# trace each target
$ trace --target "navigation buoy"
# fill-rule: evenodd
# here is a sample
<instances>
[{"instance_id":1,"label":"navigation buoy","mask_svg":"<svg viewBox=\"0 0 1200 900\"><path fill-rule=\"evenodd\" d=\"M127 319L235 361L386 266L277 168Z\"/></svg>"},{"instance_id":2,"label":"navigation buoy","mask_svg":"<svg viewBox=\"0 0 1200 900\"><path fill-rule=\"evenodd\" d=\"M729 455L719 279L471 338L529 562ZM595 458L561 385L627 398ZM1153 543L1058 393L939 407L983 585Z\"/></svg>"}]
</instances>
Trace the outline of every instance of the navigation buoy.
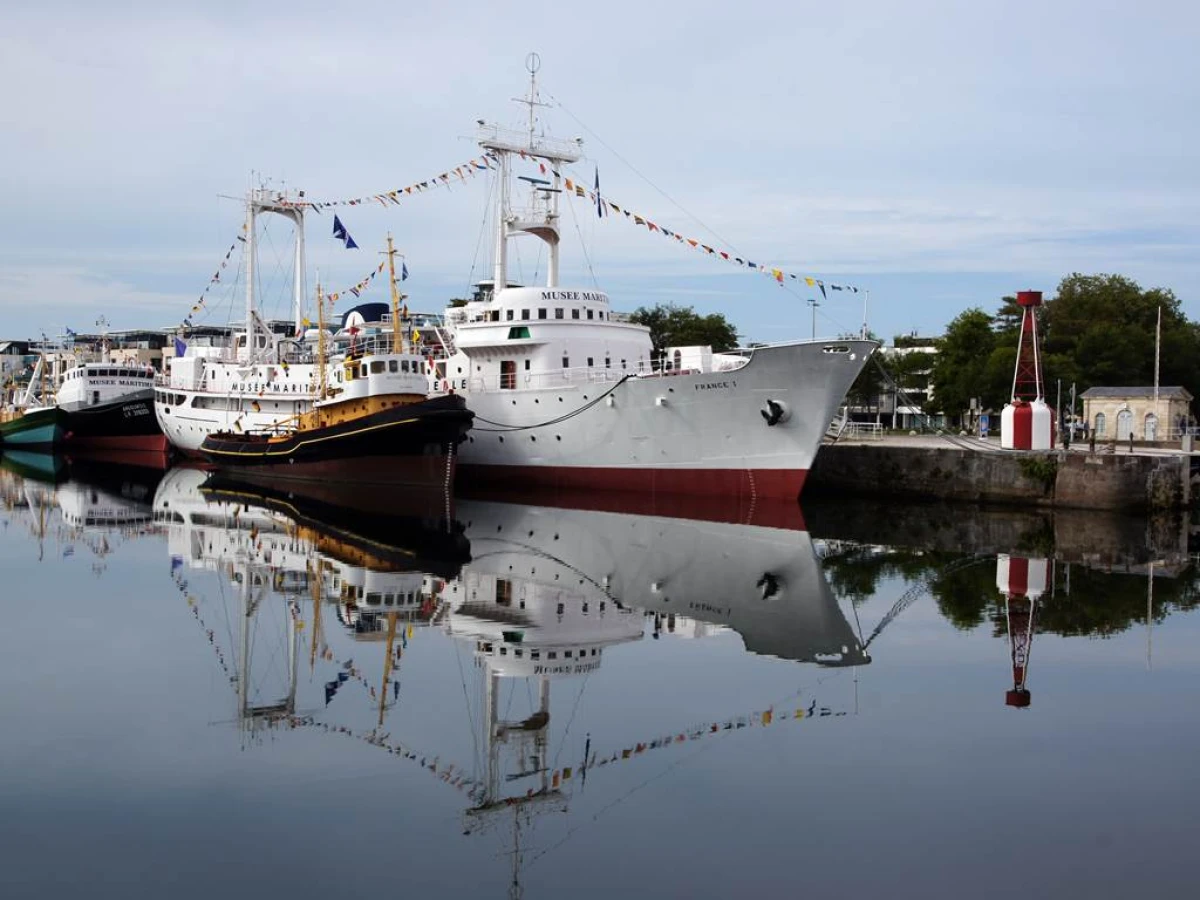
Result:
<instances>
[{"instance_id":1,"label":"navigation buoy","mask_svg":"<svg viewBox=\"0 0 1200 900\"><path fill-rule=\"evenodd\" d=\"M1054 444L1054 416L1044 400L1044 389L1037 330L1036 309L1042 305L1042 293L1038 291L1022 291L1017 293L1017 303L1022 309L1022 318L1011 400L1004 408L1001 415L1001 446L1005 449L1030 450L1050 450Z\"/></svg>"}]
</instances>

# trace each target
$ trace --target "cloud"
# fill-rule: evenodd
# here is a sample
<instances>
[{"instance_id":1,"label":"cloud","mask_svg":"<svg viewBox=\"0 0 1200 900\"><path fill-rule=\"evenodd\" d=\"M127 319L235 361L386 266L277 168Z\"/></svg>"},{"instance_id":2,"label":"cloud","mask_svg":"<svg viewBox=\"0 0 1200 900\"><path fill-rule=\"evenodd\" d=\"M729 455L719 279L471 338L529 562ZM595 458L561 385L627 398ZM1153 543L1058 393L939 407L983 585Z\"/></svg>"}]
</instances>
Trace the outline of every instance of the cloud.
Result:
<instances>
[{"instance_id":1,"label":"cloud","mask_svg":"<svg viewBox=\"0 0 1200 900\"><path fill-rule=\"evenodd\" d=\"M352 12L315 2L220 3L189 9L137 1L115 10L82 3L26 5L8 14L0 43L0 77L9 85L0 153L0 262L19 268L64 260L68 278L80 260L95 280L183 298L182 316L241 221L236 200L255 170L319 196L357 197L425 179L476 154L471 125L477 117L521 125L526 49L542 54L540 122L560 137L583 136L588 158L576 168L587 184L598 165L607 194L669 228L786 268L853 275L882 293L902 288L888 273L961 273L968 294L991 272L1051 281L1074 269L1126 270L1143 281L1173 285L1193 315L1200 315L1200 275L1195 264L1200 203L1192 150L1200 141L1200 89L1192 54L1200 10L1185 7L1096 10L1082 2L1049 2L1014 15L1010 3L869 2L851 10L823 4L693 2L684 7L615 1L586 14L532 0L519 16L474 0L446 8L363 1ZM488 191L479 182L386 211L355 208L349 227L363 248L379 246L389 229L410 257L414 292L451 287L453 295L490 270L482 217ZM715 275L714 263L569 203L564 213L564 273L596 274L601 285L634 272L671 277ZM330 251L324 218L309 220L310 263L332 282L361 278L363 265ZM8 289L0 294L0 329L34 327L33 316L60 317L57 295L28 308ZM526 271L544 273L527 243L519 249ZM754 298L750 315L766 319L771 301ZM946 321L958 311L945 301L930 316Z\"/></svg>"}]
</instances>

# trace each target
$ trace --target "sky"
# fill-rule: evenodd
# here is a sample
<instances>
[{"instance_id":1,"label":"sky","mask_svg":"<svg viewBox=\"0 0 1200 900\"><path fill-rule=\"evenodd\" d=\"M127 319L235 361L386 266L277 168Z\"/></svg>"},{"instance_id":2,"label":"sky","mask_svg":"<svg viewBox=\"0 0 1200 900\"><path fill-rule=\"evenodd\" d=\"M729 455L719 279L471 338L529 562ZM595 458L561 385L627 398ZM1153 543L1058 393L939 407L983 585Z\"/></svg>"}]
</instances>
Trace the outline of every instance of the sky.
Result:
<instances>
[{"instance_id":1,"label":"sky","mask_svg":"<svg viewBox=\"0 0 1200 900\"><path fill-rule=\"evenodd\" d=\"M477 156L475 121L520 124L529 51L540 54L541 127L556 138L582 137L586 158L571 169L589 187L598 170L604 196L674 231L748 259L870 293L832 295L816 310L819 335L859 330L865 316L876 335L935 334L968 306L994 310L1005 293L1030 288L1048 292L1069 272L1115 272L1175 291L1189 316L1200 319L1200 186L1194 156L1200 137L1200 8L1181 3L974 2L744 3L492 3L130 2L97 5L49 1L5 10L0 19L0 193L0 339L94 329L101 317L115 329L174 326L187 316L237 235L244 212L238 198L256 177L324 200L370 195L426 180ZM668 302L726 315L747 341L809 337L815 292L748 272L571 200L564 209L562 284L607 290L617 311ZM348 288L373 269L390 230L410 270L409 307L436 311L490 273L490 246L482 230L490 188L483 176L388 209L355 206L340 211L360 250L345 250L332 236L330 214L308 216L308 280ZM279 219L261 241L264 311L282 314L290 229ZM225 323L243 303L228 274L209 291L201 321ZM528 239L516 243L512 276L532 283L546 268ZM386 299L380 283L363 299Z\"/></svg>"}]
</instances>

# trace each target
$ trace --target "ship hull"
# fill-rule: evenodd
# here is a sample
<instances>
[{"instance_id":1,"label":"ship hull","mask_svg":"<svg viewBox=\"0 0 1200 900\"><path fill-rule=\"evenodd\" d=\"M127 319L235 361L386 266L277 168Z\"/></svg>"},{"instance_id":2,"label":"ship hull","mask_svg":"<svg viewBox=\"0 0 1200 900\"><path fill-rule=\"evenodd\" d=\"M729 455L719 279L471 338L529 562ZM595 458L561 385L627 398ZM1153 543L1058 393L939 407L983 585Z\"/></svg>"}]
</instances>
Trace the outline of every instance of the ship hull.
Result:
<instances>
[{"instance_id":1,"label":"ship hull","mask_svg":"<svg viewBox=\"0 0 1200 900\"><path fill-rule=\"evenodd\" d=\"M473 431L460 450L459 479L465 484L519 479L522 484L555 489L589 488L787 500L797 500L828 425L873 349L872 341L849 340L776 345L756 349L744 367L731 371L655 376L601 374L613 380L569 382L515 390L467 391L468 402L478 417Z\"/></svg>"},{"instance_id":2,"label":"ship hull","mask_svg":"<svg viewBox=\"0 0 1200 900\"><path fill-rule=\"evenodd\" d=\"M64 407L66 417L62 442L68 447L90 450L125 450L155 452L166 452L168 442L159 425L153 409L154 390L149 388L109 403L93 406Z\"/></svg>"},{"instance_id":3,"label":"ship hull","mask_svg":"<svg viewBox=\"0 0 1200 900\"><path fill-rule=\"evenodd\" d=\"M260 435L225 433L209 435L199 449L203 457L217 468L235 470L243 477L304 482L352 482L358 487L376 486L449 487L454 477L455 449L470 428L472 416L461 397L447 396L391 408L323 428L295 432L280 439L267 439Z\"/></svg>"},{"instance_id":4,"label":"ship hull","mask_svg":"<svg viewBox=\"0 0 1200 900\"><path fill-rule=\"evenodd\" d=\"M0 445L6 449L19 448L48 448L58 446L62 441L66 416L58 407L46 407L30 411L15 419L0 423Z\"/></svg>"}]
</instances>

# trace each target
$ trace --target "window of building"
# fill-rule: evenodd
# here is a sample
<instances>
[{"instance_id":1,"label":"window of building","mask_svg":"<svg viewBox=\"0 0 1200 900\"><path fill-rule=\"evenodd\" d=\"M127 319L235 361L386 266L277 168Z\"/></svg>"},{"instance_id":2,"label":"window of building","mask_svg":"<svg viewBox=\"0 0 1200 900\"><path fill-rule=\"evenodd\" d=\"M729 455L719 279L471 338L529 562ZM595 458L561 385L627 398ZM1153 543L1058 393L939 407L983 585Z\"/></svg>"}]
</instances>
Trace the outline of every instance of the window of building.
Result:
<instances>
[{"instance_id":1,"label":"window of building","mask_svg":"<svg viewBox=\"0 0 1200 900\"><path fill-rule=\"evenodd\" d=\"M572 308L571 315L572 319L580 319L580 310L577 308Z\"/></svg>"},{"instance_id":2,"label":"window of building","mask_svg":"<svg viewBox=\"0 0 1200 900\"><path fill-rule=\"evenodd\" d=\"M538 319L543 320L547 318L547 308L538 308Z\"/></svg>"},{"instance_id":3,"label":"window of building","mask_svg":"<svg viewBox=\"0 0 1200 900\"><path fill-rule=\"evenodd\" d=\"M587 319L591 321L594 317L594 312L592 309L588 309L587 312Z\"/></svg>"},{"instance_id":4,"label":"window of building","mask_svg":"<svg viewBox=\"0 0 1200 900\"><path fill-rule=\"evenodd\" d=\"M1104 413L1097 413L1095 417L1095 433L1097 437L1101 437L1105 435L1106 431L1106 417Z\"/></svg>"},{"instance_id":5,"label":"window of building","mask_svg":"<svg viewBox=\"0 0 1200 900\"><path fill-rule=\"evenodd\" d=\"M521 312L521 320L530 320L530 310L524 308Z\"/></svg>"},{"instance_id":6,"label":"window of building","mask_svg":"<svg viewBox=\"0 0 1200 900\"><path fill-rule=\"evenodd\" d=\"M506 312L506 320L512 321L514 317L514 310L508 309Z\"/></svg>"},{"instance_id":7,"label":"window of building","mask_svg":"<svg viewBox=\"0 0 1200 900\"><path fill-rule=\"evenodd\" d=\"M555 319L564 319L564 308L555 308Z\"/></svg>"}]
</instances>

